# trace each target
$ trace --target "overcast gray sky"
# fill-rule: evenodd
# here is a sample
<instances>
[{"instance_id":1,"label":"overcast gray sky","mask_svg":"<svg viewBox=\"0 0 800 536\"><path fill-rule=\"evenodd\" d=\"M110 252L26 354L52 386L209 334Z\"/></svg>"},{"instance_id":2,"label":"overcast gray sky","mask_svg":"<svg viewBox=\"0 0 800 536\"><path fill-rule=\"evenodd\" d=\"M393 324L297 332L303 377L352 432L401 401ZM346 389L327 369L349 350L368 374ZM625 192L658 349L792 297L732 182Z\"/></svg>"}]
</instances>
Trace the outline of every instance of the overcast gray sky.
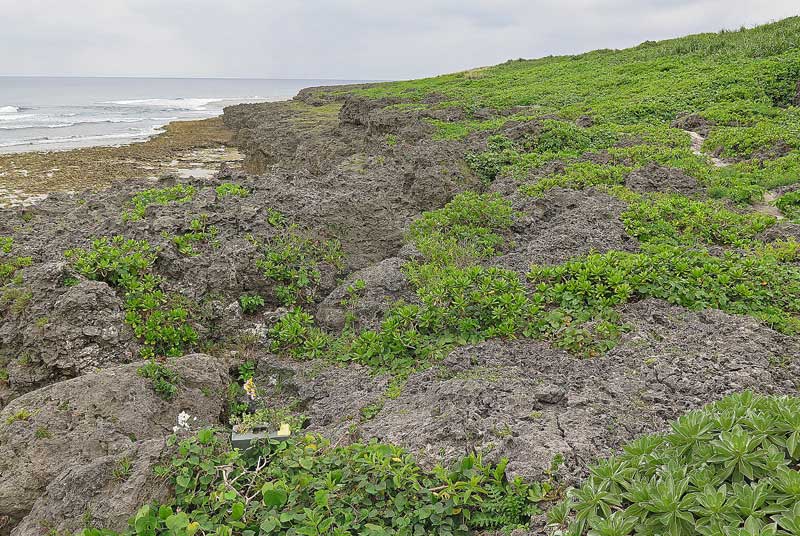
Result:
<instances>
[{"instance_id":1,"label":"overcast gray sky","mask_svg":"<svg viewBox=\"0 0 800 536\"><path fill-rule=\"evenodd\" d=\"M118 75L390 79L409 78L456 71L515 58L579 52L599 48L621 48L647 40L756 24L800 14L797 0L276 0L0 0L0 75Z\"/></svg>"}]
</instances>

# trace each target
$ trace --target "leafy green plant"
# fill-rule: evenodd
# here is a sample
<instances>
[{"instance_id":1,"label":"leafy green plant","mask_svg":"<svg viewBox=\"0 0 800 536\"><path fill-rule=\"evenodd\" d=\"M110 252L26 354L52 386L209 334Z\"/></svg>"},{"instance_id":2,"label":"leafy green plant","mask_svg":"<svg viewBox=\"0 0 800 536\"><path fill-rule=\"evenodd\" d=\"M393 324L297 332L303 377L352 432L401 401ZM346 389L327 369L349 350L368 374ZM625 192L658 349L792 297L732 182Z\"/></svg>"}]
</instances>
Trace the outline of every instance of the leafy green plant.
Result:
<instances>
[{"instance_id":1,"label":"leafy green plant","mask_svg":"<svg viewBox=\"0 0 800 536\"><path fill-rule=\"evenodd\" d=\"M134 334L143 342L142 357L181 355L198 340L197 331L189 324L189 311L160 289L161 279L151 272L158 252L147 241L130 240L118 235L110 239L106 237L94 240L90 249L74 249L66 251L65 255L72 263L75 270L89 279L104 281L124 292L125 320L133 328Z\"/></svg>"},{"instance_id":2,"label":"leafy green plant","mask_svg":"<svg viewBox=\"0 0 800 536\"><path fill-rule=\"evenodd\" d=\"M421 469L411 456L400 448L375 442L337 447L317 436L260 444L257 453L230 451L207 429L196 437L181 442L178 454L171 464L170 477L175 486L176 498L172 504L143 506L131 521L125 534L193 534L202 528L204 533L231 534L344 534L387 535L437 534L466 535L476 529L511 529L525 525L532 515L539 512L537 505L551 490L540 483L528 484L519 479L508 480L505 476L505 461L495 467L483 463L479 457L470 456L449 468L437 467L430 471ZM87 530L84 536L105 536L111 532Z\"/></svg>"},{"instance_id":3,"label":"leafy green plant","mask_svg":"<svg viewBox=\"0 0 800 536\"><path fill-rule=\"evenodd\" d=\"M672 423L672 431L666 434L645 436L624 447L624 452L590 467L590 476L571 496L567 506L575 514L566 521L570 535L594 534L606 536L669 534L677 536L698 534L773 535L795 535L798 528L800 497L800 399L795 397L770 397L747 392L733 395L699 410L688 413Z\"/></svg>"},{"instance_id":4,"label":"leafy green plant","mask_svg":"<svg viewBox=\"0 0 800 536\"><path fill-rule=\"evenodd\" d=\"M201 242L210 242L213 246L218 247L220 242L216 239L218 232L216 226L208 224L208 218L205 214L200 217L192 219L189 226L190 230L188 232L172 237L172 241L176 246L179 252L185 255L192 256L197 254L194 248L194 244Z\"/></svg>"},{"instance_id":5,"label":"leafy green plant","mask_svg":"<svg viewBox=\"0 0 800 536\"><path fill-rule=\"evenodd\" d=\"M497 135L489 138L488 143L488 150L480 153L466 153L465 160L467 164L484 182L489 183L495 180L504 168L515 162L520 156L509 139L502 136Z\"/></svg>"},{"instance_id":6,"label":"leafy green plant","mask_svg":"<svg viewBox=\"0 0 800 536\"><path fill-rule=\"evenodd\" d=\"M714 256L705 251L667 245L646 245L640 254L613 251L605 254L594 254L556 266L533 266L528 277L546 303L551 303L570 313L591 310L605 310L640 296L655 297L691 308L716 308L738 314L750 314L765 321L775 328L791 334L800 331L800 270L789 261L800 258L800 246L793 241L760 248L748 254L728 252L721 256Z\"/></svg>"},{"instance_id":7,"label":"leafy green plant","mask_svg":"<svg viewBox=\"0 0 800 536\"><path fill-rule=\"evenodd\" d=\"M431 261L441 264L464 264L472 260L495 255L507 240L503 235L513 224L513 211L509 202L497 194L477 194L473 192L465 192L455 197L441 209L427 212L412 223L409 233L409 237L421 253Z\"/></svg>"},{"instance_id":8,"label":"leafy green plant","mask_svg":"<svg viewBox=\"0 0 800 536\"><path fill-rule=\"evenodd\" d=\"M239 297L239 303L243 312L246 314L250 314L254 313L264 306L265 302L262 296L258 295L243 295Z\"/></svg>"},{"instance_id":9,"label":"leafy green plant","mask_svg":"<svg viewBox=\"0 0 800 536\"><path fill-rule=\"evenodd\" d=\"M149 189L139 192L133 196L130 202L131 208L123 214L123 221L135 221L140 220L144 217L147 207L154 205L165 205L172 202L179 203L185 203L192 200L196 192L195 188L190 185L178 184L174 186L158 189Z\"/></svg>"},{"instance_id":10,"label":"leafy green plant","mask_svg":"<svg viewBox=\"0 0 800 536\"><path fill-rule=\"evenodd\" d=\"M165 400L171 400L177 395L179 383L181 379L178 372L154 360L151 360L137 369L137 373L142 377L150 380L154 390L159 396Z\"/></svg>"},{"instance_id":11,"label":"leafy green plant","mask_svg":"<svg viewBox=\"0 0 800 536\"><path fill-rule=\"evenodd\" d=\"M712 201L698 201L676 194L662 194L632 204L621 217L626 227L627 232L642 242L650 242L692 245L699 242L722 245L742 247L752 246L756 235L775 223L775 218L757 213L744 214L728 210L720 203Z\"/></svg>"},{"instance_id":12,"label":"leafy green plant","mask_svg":"<svg viewBox=\"0 0 800 536\"><path fill-rule=\"evenodd\" d=\"M796 222L800 222L800 191L795 191L783 195L776 200L775 204L782 213L788 218Z\"/></svg>"},{"instance_id":13,"label":"leafy green plant","mask_svg":"<svg viewBox=\"0 0 800 536\"><path fill-rule=\"evenodd\" d=\"M250 191L246 188L242 186L238 185L234 183L227 182L219 185L215 188L216 193L218 198L222 199L229 196L240 197L247 197L250 195Z\"/></svg>"},{"instance_id":14,"label":"leafy green plant","mask_svg":"<svg viewBox=\"0 0 800 536\"><path fill-rule=\"evenodd\" d=\"M275 292L279 300L286 305L293 305L297 303L308 303L313 301L315 287L319 284L321 276L320 268L323 263L337 270L341 268L343 256L339 242L334 240L318 241L307 237L297 225L285 225L280 228L278 234L267 241L263 246L263 257L257 260L257 265L266 277L276 282Z\"/></svg>"}]
</instances>

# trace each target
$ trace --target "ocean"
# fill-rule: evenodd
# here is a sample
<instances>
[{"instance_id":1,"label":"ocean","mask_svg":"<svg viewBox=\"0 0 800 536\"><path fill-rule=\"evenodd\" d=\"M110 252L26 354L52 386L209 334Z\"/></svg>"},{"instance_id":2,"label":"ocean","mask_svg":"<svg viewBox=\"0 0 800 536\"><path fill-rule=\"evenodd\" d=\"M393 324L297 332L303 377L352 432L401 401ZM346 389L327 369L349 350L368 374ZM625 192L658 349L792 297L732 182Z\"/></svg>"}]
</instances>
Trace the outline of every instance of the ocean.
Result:
<instances>
[{"instance_id":1,"label":"ocean","mask_svg":"<svg viewBox=\"0 0 800 536\"><path fill-rule=\"evenodd\" d=\"M214 79L37 77L0 77L0 153L63 150L89 146L120 145L144 140L158 133L165 124L172 121L208 118L221 114L223 107L233 104L291 99L303 87L355 83L361 81L282 79Z\"/></svg>"}]
</instances>

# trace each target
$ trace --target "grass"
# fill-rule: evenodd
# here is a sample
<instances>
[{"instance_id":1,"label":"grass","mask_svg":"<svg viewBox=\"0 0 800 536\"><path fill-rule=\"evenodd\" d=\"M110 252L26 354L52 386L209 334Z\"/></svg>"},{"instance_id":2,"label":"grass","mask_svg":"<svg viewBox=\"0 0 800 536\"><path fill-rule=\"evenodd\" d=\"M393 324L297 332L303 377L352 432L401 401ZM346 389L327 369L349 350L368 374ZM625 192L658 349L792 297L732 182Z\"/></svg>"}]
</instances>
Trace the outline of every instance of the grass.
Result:
<instances>
[{"instance_id":1,"label":"grass","mask_svg":"<svg viewBox=\"0 0 800 536\"><path fill-rule=\"evenodd\" d=\"M600 50L579 55L510 61L500 65L423 79L371 85L363 89L332 90L353 92L372 97L400 98L404 107L460 107L466 112L466 119L451 122L433 121L439 139L457 139L478 131L495 132L508 120L539 119L539 130L522 141L498 143L490 137L488 151L466 155L468 164L487 182L503 172L523 176L553 159L570 163L585 153L612 150L623 140L636 145L635 151L652 153L644 158L681 168L721 195L742 203L758 200L775 175L748 163L732 171L718 171L706 160L690 153L690 137L669 125L681 114L697 113L711 122L711 132L703 147L707 153L718 151L725 157L746 160L785 144L791 151L800 147L800 113L793 105L800 76L800 18L795 17L757 28L696 35L662 42L648 42L627 50ZM536 187L534 194L554 185L576 187L619 182L619 168L604 173L596 169L577 168L566 178ZM783 184L800 181L800 170L795 153L767 165L781 167ZM515 108L513 115L477 120L470 114L485 107L501 111ZM581 116L589 116L595 124L582 129L571 122ZM433 94L444 96L444 103L424 104L424 99ZM617 154L627 152L625 148L617 148Z\"/></svg>"}]
</instances>

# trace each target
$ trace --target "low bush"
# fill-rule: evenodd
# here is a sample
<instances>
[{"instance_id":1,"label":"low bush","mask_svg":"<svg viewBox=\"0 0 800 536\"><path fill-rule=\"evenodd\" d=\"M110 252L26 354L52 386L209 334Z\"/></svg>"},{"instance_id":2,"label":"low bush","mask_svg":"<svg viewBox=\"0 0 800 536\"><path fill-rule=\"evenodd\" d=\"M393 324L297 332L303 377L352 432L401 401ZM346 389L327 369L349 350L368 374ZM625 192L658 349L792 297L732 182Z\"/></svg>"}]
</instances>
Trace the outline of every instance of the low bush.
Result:
<instances>
[{"instance_id":1,"label":"low bush","mask_svg":"<svg viewBox=\"0 0 800 536\"><path fill-rule=\"evenodd\" d=\"M556 305L568 312L606 309L640 297L653 297L694 309L715 308L737 314L749 314L786 333L800 333L800 269L790 261L800 259L800 246L793 241L759 248L747 254L729 252L721 256L714 256L705 251L667 245L643 245L643 252L638 254L614 251L604 254L594 254L556 266L533 266L527 277L544 298L544 303Z\"/></svg>"},{"instance_id":2,"label":"low bush","mask_svg":"<svg viewBox=\"0 0 800 536\"><path fill-rule=\"evenodd\" d=\"M239 303L242 310L245 314L250 314L254 313L264 306L265 302L262 296L258 295L243 295L239 297Z\"/></svg>"},{"instance_id":3,"label":"low bush","mask_svg":"<svg viewBox=\"0 0 800 536\"><path fill-rule=\"evenodd\" d=\"M760 396L745 392L727 398L681 417L671 425L671 432L661 435L647 435L625 446L622 453L590 467L590 476L571 496L566 508L557 509L560 519L550 518L557 524L567 524L566 535L577 536L586 534L599 536L656 535L795 536L800 532L800 398ZM563 518L568 508L574 515Z\"/></svg>"},{"instance_id":4,"label":"low bush","mask_svg":"<svg viewBox=\"0 0 800 536\"><path fill-rule=\"evenodd\" d=\"M795 191L783 195L776 200L775 204L785 217L796 222L800 222L800 191Z\"/></svg>"},{"instance_id":5,"label":"low bush","mask_svg":"<svg viewBox=\"0 0 800 536\"><path fill-rule=\"evenodd\" d=\"M697 201L675 194L660 194L646 200L631 204L621 217L628 233L643 242L649 242L692 245L699 242L710 244L743 247L752 245L754 237L759 233L775 223L774 217L756 213L744 214L727 210L721 203L710 201Z\"/></svg>"},{"instance_id":6,"label":"low bush","mask_svg":"<svg viewBox=\"0 0 800 536\"><path fill-rule=\"evenodd\" d=\"M280 232L259 246L263 249L263 256L257 261L257 265L265 276L278 284L274 289L279 300L286 305L292 305L300 303L311 303L315 298L316 286L320 283L321 273L320 268L324 263L336 270L341 269L344 256L339 242L335 240L318 241L308 237L297 225L286 223L285 219L279 212L270 213L270 221Z\"/></svg>"},{"instance_id":7,"label":"low bush","mask_svg":"<svg viewBox=\"0 0 800 536\"><path fill-rule=\"evenodd\" d=\"M455 197L441 209L426 212L412 223L409 233L409 238L427 259L438 264L464 264L470 261L495 255L506 241L503 235L513 224L513 211L509 202L497 194L479 194L472 192L465 192Z\"/></svg>"},{"instance_id":8,"label":"low bush","mask_svg":"<svg viewBox=\"0 0 800 536\"><path fill-rule=\"evenodd\" d=\"M451 468L436 467L429 471L422 469L409 454L397 447L375 442L333 446L323 438L312 436L280 442L263 443L245 453L230 449L209 430L203 430L196 437L181 441L176 458L164 470L175 487L176 495L173 503L142 506L123 534L189 536L197 533L230 536L234 534L319 535L388 535L407 536L428 534L467 535L476 530L509 530L527 525L532 514L540 513L536 504L553 495L551 484L528 484L517 478L510 480L505 477L505 461L496 466L487 465L478 456L468 456ZM98 529L86 529L83 536L107 536L115 533Z\"/></svg>"},{"instance_id":9,"label":"low bush","mask_svg":"<svg viewBox=\"0 0 800 536\"><path fill-rule=\"evenodd\" d=\"M194 187L190 185L179 184L172 187L157 189L150 189L144 190L134 195L130 201L131 209L123 214L123 221L136 221L142 219L148 206L155 205L165 205L171 202L182 203L190 201L193 197L196 191Z\"/></svg>"},{"instance_id":10,"label":"low bush","mask_svg":"<svg viewBox=\"0 0 800 536\"><path fill-rule=\"evenodd\" d=\"M216 237L218 233L216 226L208 224L208 217L204 215L199 218L192 219L189 226L190 230L188 232L172 237L172 241L176 246L179 252L188 256L193 256L197 254L194 248L194 244L202 242L210 242L212 246L219 247L219 242Z\"/></svg>"},{"instance_id":11,"label":"low bush","mask_svg":"<svg viewBox=\"0 0 800 536\"><path fill-rule=\"evenodd\" d=\"M90 249L74 249L66 251L65 255L72 263L75 270L90 279L102 281L124 292L125 319L142 343L141 356L146 357L181 355L197 341L197 333L188 320L189 312L180 301L160 290L161 280L152 270L158 252L146 241L136 241L117 235L110 239L106 237L94 240Z\"/></svg>"},{"instance_id":12,"label":"low bush","mask_svg":"<svg viewBox=\"0 0 800 536\"><path fill-rule=\"evenodd\" d=\"M218 200L229 196L238 197L247 197L250 195L250 191L244 187L233 183L228 182L218 185L215 189Z\"/></svg>"}]
</instances>

